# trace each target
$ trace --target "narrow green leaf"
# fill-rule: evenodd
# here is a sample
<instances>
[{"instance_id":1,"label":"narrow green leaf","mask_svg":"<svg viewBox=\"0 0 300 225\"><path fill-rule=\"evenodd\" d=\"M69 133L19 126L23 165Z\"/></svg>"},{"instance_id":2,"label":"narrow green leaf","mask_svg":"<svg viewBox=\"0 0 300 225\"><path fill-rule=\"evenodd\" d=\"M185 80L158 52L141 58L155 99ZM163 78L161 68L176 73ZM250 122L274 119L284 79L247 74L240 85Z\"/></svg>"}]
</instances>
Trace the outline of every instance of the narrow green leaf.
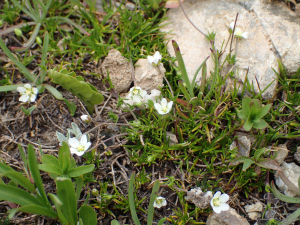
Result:
<instances>
[{"instance_id":1,"label":"narrow green leaf","mask_svg":"<svg viewBox=\"0 0 300 225\"><path fill-rule=\"evenodd\" d=\"M20 86L18 85L7 85L5 86L0 86L0 92L3 92L15 90Z\"/></svg>"},{"instance_id":2,"label":"narrow green leaf","mask_svg":"<svg viewBox=\"0 0 300 225\"><path fill-rule=\"evenodd\" d=\"M47 74L46 67L45 69L46 65L46 60L48 51L49 39L49 33L47 32L45 32L44 38L42 51L41 64L42 70L40 76L40 82L43 83L45 78ZM48 1L46 2L50 2L52 1Z\"/></svg>"},{"instance_id":3,"label":"narrow green leaf","mask_svg":"<svg viewBox=\"0 0 300 225\"><path fill-rule=\"evenodd\" d=\"M19 67L26 78L27 79L33 83L36 77L35 75L31 74L29 70L20 62L15 58L11 52L6 46L0 37L0 46L4 52L8 57L9 58L13 61L15 65ZM40 84L39 80L35 83L38 85Z\"/></svg>"},{"instance_id":4,"label":"narrow green leaf","mask_svg":"<svg viewBox=\"0 0 300 225\"><path fill-rule=\"evenodd\" d=\"M48 208L42 206L36 205L25 205L27 206L23 206L16 209L14 209L14 211L19 212L23 212L31 214L41 215L53 218L57 218L58 215L52 210Z\"/></svg>"},{"instance_id":5,"label":"narrow green leaf","mask_svg":"<svg viewBox=\"0 0 300 225\"><path fill-rule=\"evenodd\" d=\"M5 176L9 178L17 183L21 186L26 189L32 193L36 192L35 191L34 185L24 176L20 173L12 170L13 171L7 171L2 174L2 176Z\"/></svg>"},{"instance_id":6,"label":"narrow green leaf","mask_svg":"<svg viewBox=\"0 0 300 225\"><path fill-rule=\"evenodd\" d=\"M254 163L255 163L255 161L249 158L247 158L244 162L242 170L245 171Z\"/></svg>"},{"instance_id":7,"label":"narrow green leaf","mask_svg":"<svg viewBox=\"0 0 300 225\"><path fill-rule=\"evenodd\" d=\"M162 220L158 220L160 221L156 224L159 225L163 225L163 223L168 219L164 218L160 219Z\"/></svg>"},{"instance_id":8,"label":"narrow green leaf","mask_svg":"<svg viewBox=\"0 0 300 225\"><path fill-rule=\"evenodd\" d=\"M229 163L229 166L233 166L237 165L241 163L244 163L248 158L249 160L249 157L243 156L242 156L238 158L233 160Z\"/></svg>"},{"instance_id":9,"label":"narrow green leaf","mask_svg":"<svg viewBox=\"0 0 300 225\"><path fill-rule=\"evenodd\" d=\"M263 148L255 150L254 157L257 162L258 160L262 154L266 151L266 148Z\"/></svg>"},{"instance_id":10,"label":"narrow green leaf","mask_svg":"<svg viewBox=\"0 0 300 225\"><path fill-rule=\"evenodd\" d=\"M206 79L206 62L209 57L207 57L198 68L195 73L191 83L192 87L196 86L195 85L195 82L197 75L203 66L202 75L202 80L204 76L204 79ZM205 81L204 82L205 84Z\"/></svg>"},{"instance_id":11,"label":"narrow green leaf","mask_svg":"<svg viewBox=\"0 0 300 225\"><path fill-rule=\"evenodd\" d=\"M279 192L276 188L275 184L272 181L272 189L271 189L276 198L277 198L282 201L284 202L291 203L299 204L300 202L300 198L297 198L285 195Z\"/></svg>"},{"instance_id":12,"label":"narrow green leaf","mask_svg":"<svg viewBox=\"0 0 300 225\"><path fill-rule=\"evenodd\" d=\"M46 84L44 84L45 89L47 89L55 98L59 100L63 100L63 96L62 95L57 89L50 85Z\"/></svg>"},{"instance_id":13,"label":"narrow green leaf","mask_svg":"<svg viewBox=\"0 0 300 225\"><path fill-rule=\"evenodd\" d=\"M55 165L49 164L39 164L38 167L41 170L47 172L51 174L55 174L60 176L64 174L63 173L62 169Z\"/></svg>"},{"instance_id":14,"label":"narrow green leaf","mask_svg":"<svg viewBox=\"0 0 300 225\"><path fill-rule=\"evenodd\" d=\"M67 171L67 175L71 177L77 177L79 176L93 171L95 166L94 164L89 164L91 165L87 165L74 168Z\"/></svg>"},{"instance_id":15,"label":"narrow green leaf","mask_svg":"<svg viewBox=\"0 0 300 225\"><path fill-rule=\"evenodd\" d=\"M265 120L261 119L257 122L254 122L253 124L253 128L258 129L263 129L269 126L267 122Z\"/></svg>"},{"instance_id":16,"label":"narrow green leaf","mask_svg":"<svg viewBox=\"0 0 300 225\"><path fill-rule=\"evenodd\" d=\"M43 156L42 154L41 160L43 164L47 164L54 165L58 167L60 167L58 159L54 156L52 155L44 154Z\"/></svg>"},{"instance_id":17,"label":"narrow green leaf","mask_svg":"<svg viewBox=\"0 0 300 225\"><path fill-rule=\"evenodd\" d=\"M289 225L298 220L299 220L300 213L300 209L297 209L296 211L291 214L285 219L282 221L281 221L280 225Z\"/></svg>"},{"instance_id":18,"label":"narrow green leaf","mask_svg":"<svg viewBox=\"0 0 300 225\"><path fill-rule=\"evenodd\" d=\"M61 223L64 225L69 225L69 223L63 214L61 210L61 205L63 204L62 202L56 195L49 193L48 196L50 197L56 208L57 214Z\"/></svg>"},{"instance_id":19,"label":"narrow green leaf","mask_svg":"<svg viewBox=\"0 0 300 225\"><path fill-rule=\"evenodd\" d=\"M120 223L116 220L112 220L111 223L111 225L120 225Z\"/></svg>"},{"instance_id":20,"label":"narrow green leaf","mask_svg":"<svg viewBox=\"0 0 300 225\"><path fill-rule=\"evenodd\" d=\"M182 53L181 55L180 49L176 41L172 40L172 43L174 50L178 63L182 76L182 78L187 87L187 89L192 99L194 96L193 88L192 86L189 80L189 79L184 62L183 58L182 57Z\"/></svg>"},{"instance_id":21,"label":"narrow green leaf","mask_svg":"<svg viewBox=\"0 0 300 225\"><path fill-rule=\"evenodd\" d=\"M150 200L148 208L147 225L152 225L153 223L154 210L154 206L153 205L156 198L157 198L160 185L160 184L158 179L154 184L152 190L151 197L150 195Z\"/></svg>"},{"instance_id":22,"label":"narrow green leaf","mask_svg":"<svg viewBox=\"0 0 300 225\"><path fill-rule=\"evenodd\" d=\"M77 204L75 192L73 183L68 179L64 178L57 178L56 182L57 190L57 195L59 199L63 202L63 205L61 206L61 210L68 222L69 220L70 225L77 225L78 218L77 213Z\"/></svg>"},{"instance_id":23,"label":"narrow green leaf","mask_svg":"<svg viewBox=\"0 0 300 225\"><path fill-rule=\"evenodd\" d=\"M87 205L83 205L79 210L79 218L81 218L84 225L97 225L97 215L93 208L92 207Z\"/></svg>"},{"instance_id":24,"label":"narrow green leaf","mask_svg":"<svg viewBox=\"0 0 300 225\"><path fill-rule=\"evenodd\" d=\"M128 192L129 204L132 218L135 224L136 225L141 225L137 216L136 210L135 207L134 190L134 184L135 172L133 172L130 178L129 186L128 188Z\"/></svg>"},{"instance_id":25,"label":"narrow green leaf","mask_svg":"<svg viewBox=\"0 0 300 225\"><path fill-rule=\"evenodd\" d=\"M36 157L34 148L33 147L30 143L28 146L28 163L29 169L31 173L33 179L35 183L39 193L44 201L44 202L46 205L50 205L50 204L47 198L42 181L41 176L39 171Z\"/></svg>"},{"instance_id":26,"label":"narrow green leaf","mask_svg":"<svg viewBox=\"0 0 300 225\"><path fill-rule=\"evenodd\" d=\"M244 97L242 100L242 108L243 114L244 114L247 119L250 114L250 108L251 98L247 97Z\"/></svg>"},{"instance_id":27,"label":"narrow green leaf","mask_svg":"<svg viewBox=\"0 0 300 225\"><path fill-rule=\"evenodd\" d=\"M15 203L22 206L29 205L38 205L43 206L43 204L35 197L24 190L20 189L20 188L3 184L0 184L0 193L1 199Z\"/></svg>"},{"instance_id":28,"label":"narrow green leaf","mask_svg":"<svg viewBox=\"0 0 300 225\"><path fill-rule=\"evenodd\" d=\"M244 127L245 131L250 131L253 125L253 121L252 123L251 118L250 115L248 119L246 122L243 127Z\"/></svg>"},{"instance_id":29,"label":"narrow green leaf","mask_svg":"<svg viewBox=\"0 0 300 225\"><path fill-rule=\"evenodd\" d=\"M76 181L76 198L77 202L79 200L83 185L83 178L82 176L78 176L77 180Z\"/></svg>"},{"instance_id":30,"label":"narrow green leaf","mask_svg":"<svg viewBox=\"0 0 300 225\"><path fill-rule=\"evenodd\" d=\"M269 104L262 107L263 108L258 109L256 116L259 118L261 118L265 116L270 110L272 106L272 104Z\"/></svg>"},{"instance_id":31,"label":"narrow green leaf","mask_svg":"<svg viewBox=\"0 0 300 225\"><path fill-rule=\"evenodd\" d=\"M69 154L65 152L64 152L62 156L63 157L63 161L62 168L63 173L66 173L68 170L70 166L70 154Z\"/></svg>"},{"instance_id":32,"label":"narrow green leaf","mask_svg":"<svg viewBox=\"0 0 300 225\"><path fill-rule=\"evenodd\" d=\"M2 174L8 171L14 171L11 167L1 162L0 163L0 174Z\"/></svg>"},{"instance_id":33,"label":"narrow green leaf","mask_svg":"<svg viewBox=\"0 0 300 225\"><path fill-rule=\"evenodd\" d=\"M19 144L18 143L18 148L21 155L22 160L24 164L25 169L24 167L26 174L27 172L27 177L29 173L28 172L28 160L25 153L24 148Z\"/></svg>"},{"instance_id":34,"label":"narrow green leaf","mask_svg":"<svg viewBox=\"0 0 300 225\"><path fill-rule=\"evenodd\" d=\"M191 96L190 95L181 81L179 81L178 84L187 101L190 101L191 100Z\"/></svg>"},{"instance_id":35,"label":"narrow green leaf","mask_svg":"<svg viewBox=\"0 0 300 225\"><path fill-rule=\"evenodd\" d=\"M68 144L65 142L63 142L62 145L59 150L58 158L61 169L62 168L64 167L64 155L65 155L70 158L70 152Z\"/></svg>"}]
</instances>

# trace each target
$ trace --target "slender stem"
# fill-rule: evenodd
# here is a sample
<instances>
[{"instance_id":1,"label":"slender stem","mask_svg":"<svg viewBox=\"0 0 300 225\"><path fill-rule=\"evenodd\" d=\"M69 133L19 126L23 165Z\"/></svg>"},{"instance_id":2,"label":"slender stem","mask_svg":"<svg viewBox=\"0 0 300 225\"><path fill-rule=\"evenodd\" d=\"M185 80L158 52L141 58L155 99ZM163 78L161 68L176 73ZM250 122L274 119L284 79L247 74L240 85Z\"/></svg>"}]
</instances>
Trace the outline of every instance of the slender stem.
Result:
<instances>
[{"instance_id":1,"label":"slender stem","mask_svg":"<svg viewBox=\"0 0 300 225\"><path fill-rule=\"evenodd\" d=\"M189 21L195 28L197 30L203 35L206 37L208 36L198 28L196 26L189 18L183 8L181 2L181 0L179 0L180 6L185 16Z\"/></svg>"},{"instance_id":2,"label":"slender stem","mask_svg":"<svg viewBox=\"0 0 300 225\"><path fill-rule=\"evenodd\" d=\"M229 52L231 58L231 52L232 46L234 35L236 25L238 16L238 13L237 13L234 25L232 33L231 41L230 45L230 49Z\"/></svg>"}]
</instances>

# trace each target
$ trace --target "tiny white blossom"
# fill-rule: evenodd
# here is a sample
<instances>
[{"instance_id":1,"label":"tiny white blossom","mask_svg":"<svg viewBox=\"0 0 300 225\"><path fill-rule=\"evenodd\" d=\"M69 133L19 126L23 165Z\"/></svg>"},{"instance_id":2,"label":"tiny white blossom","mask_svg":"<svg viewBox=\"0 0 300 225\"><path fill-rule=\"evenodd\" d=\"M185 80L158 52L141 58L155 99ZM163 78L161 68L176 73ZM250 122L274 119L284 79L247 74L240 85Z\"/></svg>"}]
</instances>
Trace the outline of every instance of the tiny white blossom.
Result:
<instances>
[{"instance_id":1,"label":"tiny white blossom","mask_svg":"<svg viewBox=\"0 0 300 225\"><path fill-rule=\"evenodd\" d=\"M70 150L71 154L75 154L79 156L81 156L86 152L84 151L88 150L91 144L91 142L88 142L87 139L87 135L83 135L80 140L80 141L76 138L70 138L69 141L69 145L71 146Z\"/></svg>"},{"instance_id":2,"label":"tiny white blossom","mask_svg":"<svg viewBox=\"0 0 300 225\"><path fill-rule=\"evenodd\" d=\"M154 107L155 107L159 114L163 115L169 113L172 108L173 102L174 101L170 101L169 104L165 98L163 98L160 103L154 103Z\"/></svg>"},{"instance_id":3,"label":"tiny white blossom","mask_svg":"<svg viewBox=\"0 0 300 225\"><path fill-rule=\"evenodd\" d=\"M229 200L229 196L226 194L222 194L222 196L220 191L219 191L215 193L215 194L211 200L211 207L213 208L214 212L219 213L222 211L226 211L229 210L229 206L226 202Z\"/></svg>"},{"instance_id":4,"label":"tiny white blossom","mask_svg":"<svg viewBox=\"0 0 300 225\"><path fill-rule=\"evenodd\" d=\"M38 89L34 87L30 87L32 86L29 84L25 84L24 87L18 87L17 90L20 94L21 96L19 99L19 101L24 102L24 103L29 101L33 102L37 99L36 98L38 91Z\"/></svg>"},{"instance_id":5,"label":"tiny white blossom","mask_svg":"<svg viewBox=\"0 0 300 225\"><path fill-rule=\"evenodd\" d=\"M238 38L242 38L246 39L248 38L248 34L247 32L243 32L241 29L236 27L235 29L234 36L236 36ZM232 22L229 27L229 31L232 35L232 33L234 26L234 22Z\"/></svg>"},{"instance_id":6,"label":"tiny white blossom","mask_svg":"<svg viewBox=\"0 0 300 225\"><path fill-rule=\"evenodd\" d=\"M91 122L92 119L91 118L89 115L83 115L80 117L83 122L87 123Z\"/></svg>"},{"instance_id":7,"label":"tiny white blossom","mask_svg":"<svg viewBox=\"0 0 300 225\"><path fill-rule=\"evenodd\" d=\"M141 104L143 100L143 99L147 94L147 92L139 87L132 87L129 92L129 93L126 98L131 100L135 103L133 104Z\"/></svg>"},{"instance_id":8,"label":"tiny white blossom","mask_svg":"<svg viewBox=\"0 0 300 225\"><path fill-rule=\"evenodd\" d=\"M157 197L154 202L153 206L156 208L161 208L162 206L166 206L167 204L167 202L165 198L160 196L161 197Z\"/></svg>"},{"instance_id":9,"label":"tiny white blossom","mask_svg":"<svg viewBox=\"0 0 300 225\"><path fill-rule=\"evenodd\" d=\"M161 54L157 51L156 51L154 55L155 56L147 56L147 58L150 64L153 64L157 66L159 65L162 58Z\"/></svg>"}]
</instances>

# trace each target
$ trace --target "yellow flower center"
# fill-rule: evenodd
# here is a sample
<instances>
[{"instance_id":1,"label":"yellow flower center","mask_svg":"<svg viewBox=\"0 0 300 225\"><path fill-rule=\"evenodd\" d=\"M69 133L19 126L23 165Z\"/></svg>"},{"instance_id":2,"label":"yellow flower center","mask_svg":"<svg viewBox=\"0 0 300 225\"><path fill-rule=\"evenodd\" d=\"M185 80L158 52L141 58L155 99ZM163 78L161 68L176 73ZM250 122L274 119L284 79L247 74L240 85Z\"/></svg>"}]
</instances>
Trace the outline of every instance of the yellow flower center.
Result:
<instances>
[{"instance_id":1,"label":"yellow flower center","mask_svg":"<svg viewBox=\"0 0 300 225\"><path fill-rule=\"evenodd\" d=\"M77 147L77 151L79 151L80 152L85 150L85 146L81 145Z\"/></svg>"},{"instance_id":2,"label":"yellow flower center","mask_svg":"<svg viewBox=\"0 0 300 225\"><path fill-rule=\"evenodd\" d=\"M221 202L220 202L219 198L215 198L214 200L213 198L213 205L216 206L220 206Z\"/></svg>"},{"instance_id":3,"label":"yellow flower center","mask_svg":"<svg viewBox=\"0 0 300 225\"><path fill-rule=\"evenodd\" d=\"M164 199L157 199L156 202L159 206L160 205L162 204Z\"/></svg>"},{"instance_id":4,"label":"yellow flower center","mask_svg":"<svg viewBox=\"0 0 300 225\"><path fill-rule=\"evenodd\" d=\"M133 92L134 95L139 95L140 91L139 89L134 89Z\"/></svg>"},{"instance_id":5,"label":"yellow flower center","mask_svg":"<svg viewBox=\"0 0 300 225\"><path fill-rule=\"evenodd\" d=\"M27 89L25 93L27 95L31 95L32 91L29 89Z\"/></svg>"}]
</instances>

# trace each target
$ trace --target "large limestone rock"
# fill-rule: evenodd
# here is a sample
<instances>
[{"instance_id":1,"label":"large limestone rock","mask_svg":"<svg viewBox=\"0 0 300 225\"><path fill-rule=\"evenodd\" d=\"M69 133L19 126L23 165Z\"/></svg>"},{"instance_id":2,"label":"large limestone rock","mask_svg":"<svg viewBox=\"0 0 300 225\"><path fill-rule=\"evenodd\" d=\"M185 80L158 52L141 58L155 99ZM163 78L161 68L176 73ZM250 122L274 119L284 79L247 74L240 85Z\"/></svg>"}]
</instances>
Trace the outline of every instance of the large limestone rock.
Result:
<instances>
[{"instance_id":1,"label":"large limestone rock","mask_svg":"<svg viewBox=\"0 0 300 225\"><path fill-rule=\"evenodd\" d=\"M289 74L293 74L296 72L300 65L300 19L299 15L289 9L285 4L277 2L272 2L257 0L255 0L251 8L255 13L263 28L268 35L272 43L278 52L279 55Z\"/></svg>"},{"instance_id":2,"label":"large limestone rock","mask_svg":"<svg viewBox=\"0 0 300 225\"><path fill-rule=\"evenodd\" d=\"M228 28L231 22L234 22L237 13L239 13L237 26L243 30L248 32L248 39L242 39L234 40L232 47L234 49L233 53L237 53L237 57L238 61L233 69L236 73L236 78L243 83L249 66L248 78L251 84L253 83L256 93L265 88L273 81L272 84L263 95L264 98L271 98L275 92L277 83L275 80L276 76L272 68L278 70L277 58L274 52L273 45L260 22L254 12L249 12L245 6L252 7L251 1L215 0L186 0L183 5L186 12L195 25L206 34L213 31L216 32L215 45L217 49L221 48L223 41L225 45L229 36ZM162 30L168 32L172 30L172 34L167 35L167 38L171 38L177 41L182 52L189 76L190 81L199 66L210 53L210 44L203 35L198 32L188 21L185 17L180 7L169 10L167 15L170 19L165 22L168 23ZM171 55L175 56L171 42L168 42L168 49ZM212 71L213 63L210 58L207 62L208 71ZM230 44L228 44L224 55L228 54ZM197 81L199 82L201 78L198 74Z\"/></svg>"},{"instance_id":3,"label":"large limestone rock","mask_svg":"<svg viewBox=\"0 0 300 225\"><path fill-rule=\"evenodd\" d=\"M113 85L114 85L114 89L118 94L122 92L126 92L129 88L132 81L132 72L130 62L124 57L121 54L118 50L113 49L111 50L110 50L102 65L101 64L102 72L106 78L107 76L107 69L109 72L109 76Z\"/></svg>"}]
</instances>

